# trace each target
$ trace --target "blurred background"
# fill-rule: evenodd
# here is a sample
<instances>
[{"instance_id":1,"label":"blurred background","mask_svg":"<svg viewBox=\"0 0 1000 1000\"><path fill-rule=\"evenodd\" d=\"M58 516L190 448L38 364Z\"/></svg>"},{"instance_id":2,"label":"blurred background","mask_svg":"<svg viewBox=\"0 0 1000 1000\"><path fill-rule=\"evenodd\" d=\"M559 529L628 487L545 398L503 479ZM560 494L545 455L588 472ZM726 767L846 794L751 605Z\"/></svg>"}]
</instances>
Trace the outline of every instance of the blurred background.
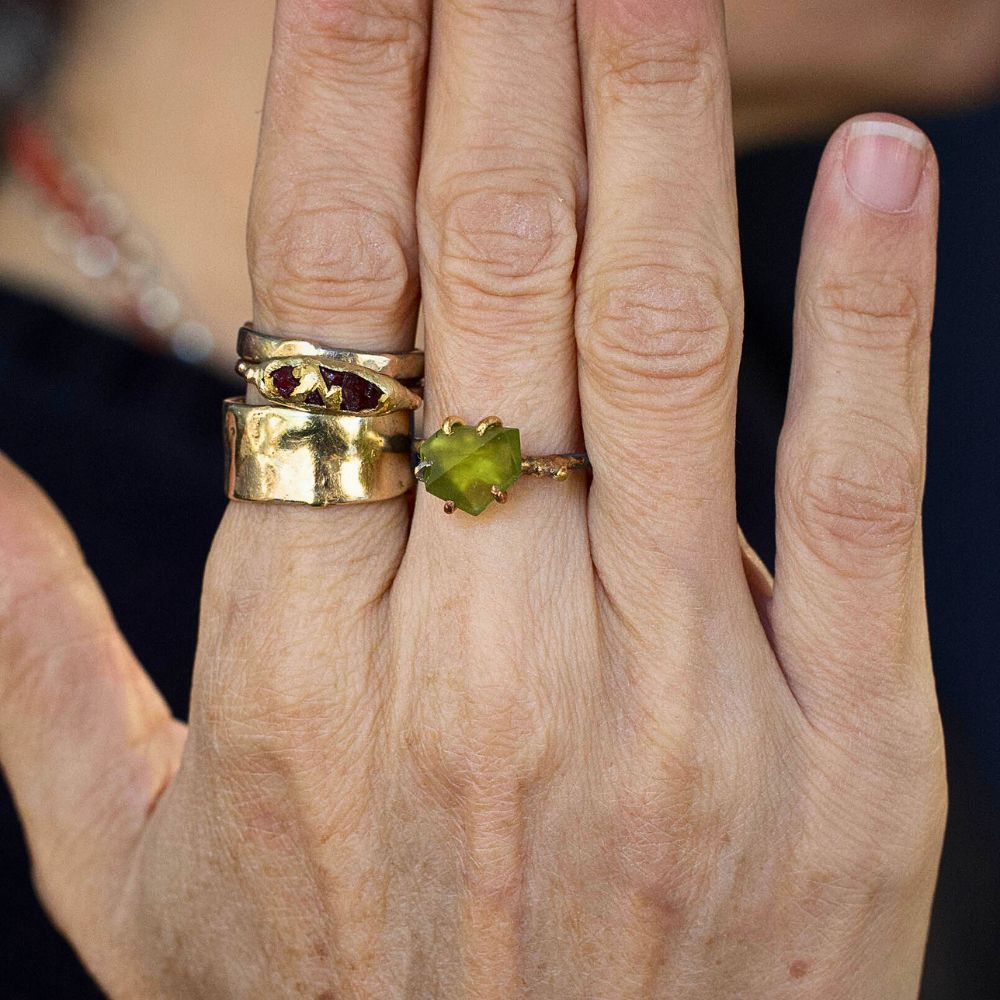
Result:
<instances>
[{"instance_id":1,"label":"blurred background","mask_svg":"<svg viewBox=\"0 0 1000 1000\"><path fill-rule=\"evenodd\" d=\"M223 507L218 402L236 385L231 370L235 331L250 310L243 237L274 0L62 0L0 0L0 383L33 385L34 420L0 419L0 447L41 483L68 517L135 650L180 716L186 713L202 567ZM1000 364L1000 0L729 0L727 7L732 63L747 314L738 429L739 506L743 529L767 562L773 558L773 467L789 369L794 281L802 226L823 141L840 119L878 109L912 115L928 131L941 159L943 185L939 297L933 349L929 465L925 518L928 598L939 692L948 740L951 810L921 1000L1000 1000L1000 668L1000 554L997 393ZM34 899L25 850L10 797L0 788L0 995L5 1000L55 1000L101 996Z\"/></svg>"}]
</instances>

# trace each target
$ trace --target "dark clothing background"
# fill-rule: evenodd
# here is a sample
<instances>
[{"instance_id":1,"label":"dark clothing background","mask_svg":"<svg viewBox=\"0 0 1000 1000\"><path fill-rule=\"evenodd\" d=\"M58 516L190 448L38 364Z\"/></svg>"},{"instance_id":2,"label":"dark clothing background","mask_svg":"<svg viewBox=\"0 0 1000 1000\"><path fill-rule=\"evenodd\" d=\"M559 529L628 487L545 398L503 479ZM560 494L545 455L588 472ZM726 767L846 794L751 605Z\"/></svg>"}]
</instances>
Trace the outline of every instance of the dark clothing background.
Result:
<instances>
[{"instance_id":1,"label":"dark clothing background","mask_svg":"<svg viewBox=\"0 0 1000 1000\"><path fill-rule=\"evenodd\" d=\"M929 477L925 511L928 596L937 675L948 739L952 807L927 959L923 1000L1000 1000L1000 857L1000 729L997 725L1000 683L994 652L1000 647L997 504L999 431L994 405L1000 360L1000 107L961 118L926 123L942 161L943 191L939 304L933 358ZM224 505L221 468L220 401L232 388L211 375L145 354L36 301L0 292L0 380L9 387L31 371L37 388L34 421L0 424L0 446L47 490L72 524L129 641L177 713L184 716L195 643L198 600L204 560ZM789 367L794 277L802 225L821 147L804 145L747 156L738 164L747 309L737 446L740 516L745 532L768 562L773 558L773 465ZM28 876L28 862L12 805L5 794L0 801L0 853L4 892L0 910L0 1000L83 1000L100 995L36 904ZM44 341L48 363L41 372L32 365L32 351Z\"/></svg>"}]
</instances>

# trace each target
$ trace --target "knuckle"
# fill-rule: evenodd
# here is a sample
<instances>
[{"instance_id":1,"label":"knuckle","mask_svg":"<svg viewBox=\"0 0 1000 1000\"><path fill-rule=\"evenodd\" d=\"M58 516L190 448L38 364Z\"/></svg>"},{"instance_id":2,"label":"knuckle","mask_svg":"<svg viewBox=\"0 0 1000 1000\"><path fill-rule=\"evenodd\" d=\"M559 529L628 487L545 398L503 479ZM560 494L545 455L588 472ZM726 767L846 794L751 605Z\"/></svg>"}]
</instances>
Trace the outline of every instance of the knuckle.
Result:
<instances>
[{"instance_id":1,"label":"knuckle","mask_svg":"<svg viewBox=\"0 0 1000 1000\"><path fill-rule=\"evenodd\" d=\"M670 384L673 403L685 400L693 403L718 394L726 384L732 362L735 336L725 293L716 277L703 273L699 278L662 264L645 264L637 266L619 265L603 271L588 291L580 333L580 359L590 376L617 396L646 396L653 383Z\"/></svg>"},{"instance_id":2,"label":"knuckle","mask_svg":"<svg viewBox=\"0 0 1000 1000\"><path fill-rule=\"evenodd\" d=\"M461 857L467 892L475 898L497 900L516 892L521 881L520 862L526 799L548 783L558 768L560 756L553 728L540 723L538 706L513 684L503 680L490 683L482 680L464 692L459 706L421 705L404 729L402 737L418 786L449 814L459 819L456 849Z\"/></svg>"},{"instance_id":3,"label":"knuckle","mask_svg":"<svg viewBox=\"0 0 1000 1000\"><path fill-rule=\"evenodd\" d=\"M284 664L269 671L266 679L260 677L258 664L254 664L255 684L234 690L231 681L235 661L245 668L248 660L245 655L232 657L208 667L196 719L202 750L226 775L281 774L291 779L307 774L348 774L359 770L372 747L371 732L379 707L379 689L370 682L372 663L351 663L352 669L329 679L329 683L318 688L309 666ZM261 635L262 644L267 649L269 636ZM341 654L339 662L348 662L348 654ZM274 649L282 637L275 637Z\"/></svg>"},{"instance_id":4,"label":"knuckle","mask_svg":"<svg viewBox=\"0 0 1000 1000\"><path fill-rule=\"evenodd\" d=\"M297 69L324 78L346 71L374 75L418 62L425 45L427 26L422 4L416 0L405 3L362 3L357 0L285 0L279 7L279 27L285 30L296 59Z\"/></svg>"},{"instance_id":5,"label":"knuckle","mask_svg":"<svg viewBox=\"0 0 1000 1000\"><path fill-rule=\"evenodd\" d=\"M838 808L839 816L827 815L828 829L835 837L829 854L837 860L838 885L857 889L861 899L869 900L872 894L888 899L912 893L914 887L935 879L947 817L948 793L943 751L928 759L927 773L914 780L888 782L884 780L868 787L870 796L849 818ZM849 777L853 787L858 785L857 771Z\"/></svg>"},{"instance_id":6,"label":"knuckle","mask_svg":"<svg viewBox=\"0 0 1000 1000\"><path fill-rule=\"evenodd\" d=\"M818 451L806 456L790 474L787 496L795 517L815 551L823 560L842 568L845 555L857 550L864 554L903 554L907 552L919 522L921 505L920 472L915 449L884 443L871 442L844 448L840 452ZM856 572L864 572L865 563L854 566Z\"/></svg>"},{"instance_id":7,"label":"knuckle","mask_svg":"<svg viewBox=\"0 0 1000 1000\"><path fill-rule=\"evenodd\" d=\"M327 321L332 314L374 317L389 324L403 323L413 308L416 294L415 265L400 223L390 214L354 205L325 205L319 200L329 195L326 185L315 197L298 192L299 204L290 208L272 205L260 212L260 219L277 221L252 226L249 239L250 272L257 306L280 326L282 322L306 323ZM318 201L321 207L310 206Z\"/></svg>"},{"instance_id":8,"label":"knuckle","mask_svg":"<svg viewBox=\"0 0 1000 1000\"><path fill-rule=\"evenodd\" d=\"M660 35L633 36L625 40L608 38L600 50L598 64L598 95L605 100L617 102L653 99L661 106L665 96L675 92L679 107L698 108L712 101L726 78L726 66L715 46L702 36L689 32L677 31Z\"/></svg>"},{"instance_id":9,"label":"knuckle","mask_svg":"<svg viewBox=\"0 0 1000 1000\"><path fill-rule=\"evenodd\" d=\"M507 309L519 302L530 304L540 299L562 297L570 294L577 239L574 198L569 190L543 189L527 180L520 184L512 184L509 172L502 184L478 174L473 185L465 178L443 185L448 192L432 215L439 220L439 256L437 270L441 292L451 310L460 315Z\"/></svg>"},{"instance_id":10,"label":"knuckle","mask_svg":"<svg viewBox=\"0 0 1000 1000\"><path fill-rule=\"evenodd\" d=\"M667 754L662 754L655 767L642 767L618 781L615 802L618 825L619 864L627 883L660 910L676 911L692 904L713 867L713 862L724 853L729 834L737 825L735 806L738 796L728 790L719 772L694 750L685 747L678 740ZM686 859L686 852L677 850L677 844L696 845L707 863L694 872Z\"/></svg>"},{"instance_id":11,"label":"knuckle","mask_svg":"<svg viewBox=\"0 0 1000 1000\"><path fill-rule=\"evenodd\" d=\"M831 280L819 285L812 304L817 320L839 340L850 345L908 349L922 331L929 327L929 318L921 296L913 283L907 279L889 275L862 275L843 280Z\"/></svg>"},{"instance_id":12,"label":"knuckle","mask_svg":"<svg viewBox=\"0 0 1000 1000\"><path fill-rule=\"evenodd\" d=\"M422 704L415 709L407 725L404 737L417 770L430 785L460 800L470 798L487 803L494 797L504 798L512 787L527 787L545 778L555 763L558 745L553 727L542 722L540 707L523 686L512 680L480 678L477 682L467 681L457 703L442 704L437 698L433 705Z\"/></svg>"}]
</instances>

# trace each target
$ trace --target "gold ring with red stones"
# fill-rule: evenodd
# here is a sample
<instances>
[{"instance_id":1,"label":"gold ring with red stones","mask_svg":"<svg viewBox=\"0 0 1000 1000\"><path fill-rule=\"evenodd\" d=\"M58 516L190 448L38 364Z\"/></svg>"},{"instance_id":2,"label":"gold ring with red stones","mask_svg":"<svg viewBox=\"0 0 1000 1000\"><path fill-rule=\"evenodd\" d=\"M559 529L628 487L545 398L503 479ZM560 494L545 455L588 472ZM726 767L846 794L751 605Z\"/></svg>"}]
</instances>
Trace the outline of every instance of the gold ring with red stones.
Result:
<instances>
[{"instance_id":1,"label":"gold ring with red stones","mask_svg":"<svg viewBox=\"0 0 1000 1000\"><path fill-rule=\"evenodd\" d=\"M412 461L412 412L422 404L423 352L387 354L324 346L302 338L286 338L259 333L247 324L238 335L240 359L236 369L248 382L246 397L227 400L223 411L227 461L227 494L233 499L261 502L299 503L317 507L391 499L409 490L415 483Z\"/></svg>"},{"instance_id":2,"label":"gold ring with red stones","mask_svg":"<svg viewBox=\"0 0 1000 1000\"><path fill-rule=\"evenodd\" d=\"M235 368L259 393L265 401L318 413L375 416L400 410L415 410L423 403L420 395L396 379L360 365L309 356L290 356L257 363L241 360Z\"/></svg>"}]
</instances>

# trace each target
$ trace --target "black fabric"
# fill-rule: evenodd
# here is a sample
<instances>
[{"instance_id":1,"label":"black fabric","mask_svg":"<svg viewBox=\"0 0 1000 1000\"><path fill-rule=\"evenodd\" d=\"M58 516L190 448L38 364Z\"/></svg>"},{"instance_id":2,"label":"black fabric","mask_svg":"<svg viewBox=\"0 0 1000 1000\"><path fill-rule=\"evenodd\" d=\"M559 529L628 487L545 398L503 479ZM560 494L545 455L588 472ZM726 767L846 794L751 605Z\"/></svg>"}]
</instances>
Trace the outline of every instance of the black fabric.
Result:
<instances>
[{"instance_id":1,"label":"black fabric","mask_svg":"<svg viewBox=\"0 0 1000 1000\"><path fill-rule=\"evenodd\" d=\"M998 426L993 407L1000 353L1000 283L996 280L1000 261L1000 108L927 126L939 150L944 178L941 283L933 367L930 462L926 512L928 591L936 664L950 750L952 810L929 948L923 1000L1000 1000L1000 966L994 935L1000 923L1000 819L996 803L1000 781L999 672L994 668L1000 635L996 609L1000 537L996 523ZM195 369L144 354L37 301L0 292L0 383L9 390L33 374L39 417L30 427L0 423L0 447L40 482L67 516L109 597L123 631L177 713L184 715L195 643L198 597L204 560L222 510L220 401L233 387ZM739 506L744 529L767 560L773 557L773 462L788 373L794 277L803 218L821 148L811 145L758 154L740 161L739 176L748 315L738 425ZM0 848L3 894L0 946L0 997L4 1000L82 1000L100 995L34 901L23 844L11 803L0 797ZM30 353L43 340L49 347L41 384Z\"/></svg>"},{"instance_id":2,"label":"black fabric","mask_svg":"<svg viewBox=\"0 0 1000 1000\"><path fill-rule=\"evenodd\" d=\"M224 506L220 425L221 399L235 388L194 368L141 352L44 304L0 292L0 382L8 392L31 377L38 417L30 422L0 422L0 448L39 482L67 517L109 599L122 630L177 714L185 715L195 645L200 583L206 555ZM0 799L0 928L0 996L5 1000L59 1000L101 996L35 903L28 875L28 864L11 801L5 791ZM34 362L39 344L46 344L44 368Z\"/></svg>"}]
</instances>

